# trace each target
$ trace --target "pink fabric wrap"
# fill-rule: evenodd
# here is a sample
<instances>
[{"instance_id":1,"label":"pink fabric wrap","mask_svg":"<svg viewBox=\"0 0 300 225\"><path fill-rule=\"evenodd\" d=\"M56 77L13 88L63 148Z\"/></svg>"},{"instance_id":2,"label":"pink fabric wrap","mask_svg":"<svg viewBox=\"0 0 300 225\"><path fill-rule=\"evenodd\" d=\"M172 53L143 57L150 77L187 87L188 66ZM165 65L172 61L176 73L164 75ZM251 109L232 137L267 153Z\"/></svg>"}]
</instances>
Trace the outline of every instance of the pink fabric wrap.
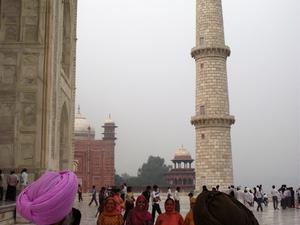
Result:
<instances>
[{"instance_id":1,"label":"pink fabric wrap","mask_svg":"<svg viewBox=\"0 0 300 225\"><path fill-rule=\"evenodd\" d=\"M67 214L71 212L75 197L76 197L77 187L78 184L76 175L70 171L63 171L61 172L47 172L36 181L31 184L24 189L19 195L16 202L16 206L17 212L25 218L29 220L38 225L48 225L56 223L62 220Z\"/></svg>"}]
</instances>

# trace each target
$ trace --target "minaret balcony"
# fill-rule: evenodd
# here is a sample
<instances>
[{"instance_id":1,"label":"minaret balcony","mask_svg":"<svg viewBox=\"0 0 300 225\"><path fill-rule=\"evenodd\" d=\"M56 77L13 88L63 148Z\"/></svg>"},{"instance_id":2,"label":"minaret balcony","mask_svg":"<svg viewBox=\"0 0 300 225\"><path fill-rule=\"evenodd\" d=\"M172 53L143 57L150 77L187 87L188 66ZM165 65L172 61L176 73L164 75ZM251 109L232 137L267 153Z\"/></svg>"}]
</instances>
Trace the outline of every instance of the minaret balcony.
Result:
<instances>
[{"instance_id":1,"label":"minaret balcony","mask_svg":"<svg viewBox=\"0 0 300 225\"><path fill-rule=\"evenodd\" d=\"M234 124L235 120L234 116L229 116L231 115L225 116L220 116L212 117L196 115L191 118L191 124L195 126L196 128L207 127L226 127L230 128L231 125Z\"/></svg>"},{"instance_id":2,"label":"minaret balcony","mask_svg":"<svg viewBox=\"0 0 300 225\"><path fill-rule=\"evenodd\" d=\"M196 60L207 57L218 57L225 58L225 59L229 56L231 52L229 47L227 46L214 47L206 46L200 46L192 48L191 52L191 56Z\"/></svg>"}]
</instances>

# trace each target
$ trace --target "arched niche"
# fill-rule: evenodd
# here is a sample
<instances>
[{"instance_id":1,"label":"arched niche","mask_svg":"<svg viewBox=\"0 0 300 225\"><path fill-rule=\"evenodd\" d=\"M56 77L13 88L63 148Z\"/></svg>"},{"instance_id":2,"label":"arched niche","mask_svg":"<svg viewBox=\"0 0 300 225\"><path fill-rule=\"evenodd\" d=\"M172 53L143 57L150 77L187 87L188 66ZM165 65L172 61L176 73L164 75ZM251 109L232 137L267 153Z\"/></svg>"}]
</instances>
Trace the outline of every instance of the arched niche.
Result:
<instances>
[{"instance_id":1,"label":"arched niche","mask_svg":"<svg viewBox=\"0 0 300 225\"><path fill-rule=\"evenodd\" d=\"M70 142L69 135L70 137L69 130L69 126L70 120L66 104L63 104L62 111L61 109L60 126L60 131L59 135L60 139L59 152L59 166L60 170L69 169L69 152L71 148L70 147Z\"/></svg>"}]
</instances>

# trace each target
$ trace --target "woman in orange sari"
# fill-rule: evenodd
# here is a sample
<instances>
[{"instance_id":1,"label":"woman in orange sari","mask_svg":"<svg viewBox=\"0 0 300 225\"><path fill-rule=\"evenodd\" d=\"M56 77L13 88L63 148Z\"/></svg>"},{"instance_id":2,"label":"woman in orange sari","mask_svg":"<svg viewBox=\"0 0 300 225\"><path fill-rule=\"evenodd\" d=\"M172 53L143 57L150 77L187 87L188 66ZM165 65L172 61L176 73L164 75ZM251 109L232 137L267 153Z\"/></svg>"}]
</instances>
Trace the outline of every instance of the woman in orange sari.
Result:
<instances>
[{"instance_id":1,"label":"woman in orange sari","mask_svg":"<svg viewBox=\"0 0 300 225\"><path fill-rule=\"evenodd\" d=\"M195 225L193 217L193 210L195 206L196 202L196 198L192 197L190 200L190 210L186 216L184 221L184 225Z\"/></svg>"},{"instance_id":2,"label":"woman in orange sari","mask_svg":"<svg viewBox=\"0 0 300 225\"><path fill-rule=\"evenodd\" d=\"M160 214L157 219L155 225L183 225L183 219L181 215L177 212L175 210L175 202L173 199L169 198L165 201L165 213Z\"/></svg>"},{"instance_id":3,"label":"woman in orange sari","mask_svg":"<svg viewBox=\"0 0 300 225\"><path fill-rule=\"evenodd\" d=\"M98 217L97 221L97 225L123 225L123 220L122 216L116 209L116 204L115 200L111 197L110 197L106 199L104 205L104 210Z\"/></svg>"}]
</instances>

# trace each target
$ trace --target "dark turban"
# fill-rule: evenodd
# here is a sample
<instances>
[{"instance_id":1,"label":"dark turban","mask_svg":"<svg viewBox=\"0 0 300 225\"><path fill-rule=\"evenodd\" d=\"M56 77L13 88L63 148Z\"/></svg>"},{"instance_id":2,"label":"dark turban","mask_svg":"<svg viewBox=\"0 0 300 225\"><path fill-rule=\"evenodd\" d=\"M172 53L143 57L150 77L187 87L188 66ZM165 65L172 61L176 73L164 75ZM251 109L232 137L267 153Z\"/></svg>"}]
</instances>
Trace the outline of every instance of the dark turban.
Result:
<instances>
[{"instance_id":1,"label":"dark turban","mask_svg":"<svg viewBox=\"0 0 300 225\"><path fill-rule=\"evenodd\" d=\"M194 220L196 225L259 225L259 224L252 212L246 207L241 203L234 198L222 192L217 192L208 191L200 193L197 198L196 205L193 211Z\"/></svg>"}]
</instances>

